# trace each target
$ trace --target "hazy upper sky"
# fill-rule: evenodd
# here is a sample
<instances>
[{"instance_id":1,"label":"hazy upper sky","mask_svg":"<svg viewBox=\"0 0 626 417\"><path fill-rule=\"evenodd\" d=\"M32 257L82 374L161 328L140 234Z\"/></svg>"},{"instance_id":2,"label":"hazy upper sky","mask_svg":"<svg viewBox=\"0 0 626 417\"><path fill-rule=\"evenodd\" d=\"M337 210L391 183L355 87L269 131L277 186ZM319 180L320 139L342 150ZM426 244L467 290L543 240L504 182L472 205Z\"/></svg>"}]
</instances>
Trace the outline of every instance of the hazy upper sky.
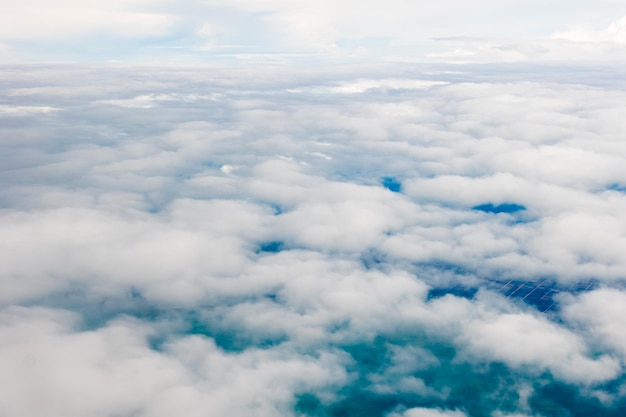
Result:
<instances>
[{"instance_id":1,"label":"hazy upper sky","mask_svg":"<svg viewBox=\"0 0 626 417\"><path fill-rule=\"evenodd\" d=\"M385 1L327 0L310 1L284 0L179 0L114 0L105 2L93 0L27 0L18 2L3 0L0 22L0 54L5 61L106 61L176 63L251 59L272 60L324 61L384 59L388 60L491 61L623 60L626 56L626 2L619 0L576 1L554 0L485 0L467 1L453 0L425 1L389 0Z\"/></svg>"}]
</instances>

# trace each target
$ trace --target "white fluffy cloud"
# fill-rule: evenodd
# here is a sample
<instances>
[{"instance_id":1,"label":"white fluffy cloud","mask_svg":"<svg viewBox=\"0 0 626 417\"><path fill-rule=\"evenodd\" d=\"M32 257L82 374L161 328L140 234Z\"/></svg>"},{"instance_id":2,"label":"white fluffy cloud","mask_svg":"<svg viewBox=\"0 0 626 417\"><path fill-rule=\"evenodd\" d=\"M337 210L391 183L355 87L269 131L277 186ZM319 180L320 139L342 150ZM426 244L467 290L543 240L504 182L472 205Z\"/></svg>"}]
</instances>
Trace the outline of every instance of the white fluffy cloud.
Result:
<instances>
[{"instance_id":1,"label":"white fluffy cloud","mask_svg":"<svg viewBox=\"0 0 626 417\"><path fill-rule=\"evenodd\" d=\"M213 413L242 416L252 413L264 416L288 415L293 402L293 393L321 389L342 382L347 378L342 366L343 357L327 353L315 358L288 351L249 350L238 355L223 352L208 338L189 336L168 340L161 351L150 349L148 337L156 331L145 324L124 317L96 330L79 330L76 316L68 312L34 308L9 308L0 313L0 338L4 341L0 353L0 362L5 371L0 378L1 391L0 412L20 417L37 416L43 413L53 416L69 416L131 414L146 416L164 416L183 411L186 415L197 416Z\"/></svg>"},{"instance_id":2,"label":"white fluffy cloud","mask_svg":"<svg viewBox=\"0 0 626 417\"><path fill-rule=\"evenodd\" d=\"M422 407L418 407L407 410L400 414L395 413L390 415L390 417L402 416L405 417L464 417L467 415L461 411L453 410L446 410L427 408Z\"/></svg>"},{"instance_id":3,"label":"white fluffy cloud","mask_svg":"<svg viewBox=\"0 0 626 417\"><path fill-rule=\"evenodd\" d=\"M3 73L12 83L2 86L1 138L0 243L1 364L10 371L0 378L2 413L19 416L58 415L185 415L306 415L352 407L382 397L379 415L462 417L483 410L501 415L534 414L532 396L550 397L543 388L553 381L577 389L583 403L592 395L617 401L626 354L619 319L623 298L625 210L624 87L609 69L603 80L563 70L561 81L545 69L501 69L484 80L483 69L467 66L463 75L444 67L360 67L349 70L262 67L257 70L99 67L60 66L4 67ZM553 285L545 294L563 309L549 312L506 294L506 281ZM592 290L592 277L601 289L568 297L551 293L580 284ZM489 396L470 399L476 381L494 381ZM43 390L39 404L29 400ZM467 408L457 401L467 395Z\"/></svg>"},{"instance_id":4,"label":"white fluffy cloud","mask_svg":"<svg viewBox=\"0 0 626 417\"><path fill-rule=\"evenodd\" d=\"M611 289L601 289L578 296L576 299L570 301L565 310L565 316L574 322L583 325L594 342L606 348L610 349L623 357L626 357L626 345L625 326L622 319L625 307L624 301L626 296L623 290Z\"/></svg>"},{"instance_id":5,"label":"white fluffy cloud","mask_svg":"<svg viewBox=\"0 0 626 417\"><path fill-rule=\"evenodd\" d=\"M550 369L557 377L576 382L592 383L614 379L621 371L621 366L618 360L609 356L603 356L595 360L586 357L584 342L579 336L541 318L526 314L502 314L494 318L482 318L463 327L463 338L467 339L470 351L485 358L502 360L514 366L520 367L527 366L532 367L539 366L538 370Z\"/></svg>"}]
</instances>

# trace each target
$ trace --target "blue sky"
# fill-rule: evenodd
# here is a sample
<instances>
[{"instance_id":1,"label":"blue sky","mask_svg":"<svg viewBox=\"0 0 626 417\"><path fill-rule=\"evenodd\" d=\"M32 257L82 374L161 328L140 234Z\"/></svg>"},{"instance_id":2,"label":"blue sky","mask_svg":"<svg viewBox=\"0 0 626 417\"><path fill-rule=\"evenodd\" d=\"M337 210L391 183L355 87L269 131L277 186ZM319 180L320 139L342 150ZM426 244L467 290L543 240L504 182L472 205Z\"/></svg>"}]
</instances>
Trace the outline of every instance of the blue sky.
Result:
<instances>
[{"instance_id":1,"label":"blue sky","mask_svg":"<svg viewBox=\"0 0 626 417\"><path fill-rule=\"evenodd\" d=\"M0 370L0 415L15 417L160 417L181 416L276 417L622 417L626 404L626 157L625 5L621 2L474 2L230 1L145 1L79 2L68 1L7 3L0 18Z\"/></svg>"}]
</instances>

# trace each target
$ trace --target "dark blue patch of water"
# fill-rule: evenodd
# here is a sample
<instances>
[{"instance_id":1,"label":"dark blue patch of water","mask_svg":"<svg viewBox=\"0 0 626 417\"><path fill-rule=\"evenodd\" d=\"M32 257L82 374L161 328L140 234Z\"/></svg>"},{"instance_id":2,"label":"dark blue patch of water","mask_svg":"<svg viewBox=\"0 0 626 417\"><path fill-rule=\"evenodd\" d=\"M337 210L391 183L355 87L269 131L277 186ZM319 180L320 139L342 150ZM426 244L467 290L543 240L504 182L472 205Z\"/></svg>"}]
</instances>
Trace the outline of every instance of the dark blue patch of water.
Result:
<instances>
[{"instance_id":1,"label":"dark blue patch of water","mask_svg":"<svg viewBox=\"0 0 626 417\"><path fill-rule=\"evenodd\" d=\"M513 203L504 203L496 205L492 203L486 203L472 207L473 210L496 214L501 213L505 213L509 214L518 212L526 210L525 206Z\"/></svg>"},{"instance_id":2,"label":"dark blue patch of water","mask_svg":"<svg viewBox=\"0 0 626 417\"><path fill-rule=\"evenodd\" d=\"M381 183L384 187L393 192L399 193L400 192L402 187L401 182L400 182L396 179L392 177L384 177L381 179Z\"/></svg>"},{"instance_id":3,"label":"dark blue patch of water","mask_svg":"<svg viewBox=\"0 0 626 417\"><path fill-rule=\"evenodd\" d=\"M271 242L267 242L260 244L256 253L278 253L284 250L284 243L280 241L269 241Z\"/></svg>"},{"instance_id":4,"label":"dark blue patch of water","mask_svg":"<svg viewBox=\"0 0 626 417\"><path fill-rule=\"evenodd\" d=\"M325 410L316 409L314 413L305 415L338 417L351 416L360 416L383 417L391 412L414 407L462 409L472 416L489 416L496 410L508 413L515 411L520 397L515 387L518 376L502 363L494 363L482 366L456 361L456 348L425 335L414 337L407 335L397 338L390 335L387 337L378 337L371 342L358 345L345 346L344 350L352 356L354 363L348 370L359 376L338 392L340 400L327 406ZM418 346L432 353L439 362L426 368L408 369L403 374L393 362L391 350L403 346ZM402 389L398 385L404 377L414 377L422 381L434 394L426 394L422 392ZM372 389L372 379L389 384L390 391L377 391Z\"/></svg>"},{"instance_id":5,"label":"dark blue patch of water","mask_svg":"<svg viewBox=\"0 0 626 417\"><path fill-rule=\"evenodd\" d=\"M318 397L310 393L304 393L296 396L296 402L295 409L299 415L320 417L324 416L328 416L327 412Z\"/></svg>"},{"instance_id":6,"label":"dark blue patch of water","mask_svg":"<svg viewBox=\"0 0 626 417\"><path fill-rule=\"evenodd\" d=\"M446 295L452 295L458 297L469 299L473 299L479 288L473 287L467 287L458 285L458 286L449 287L445 288L434 288L430 289L428 295L427 299L430 300L442 297Z\"/></svg>"},{"instance_id":7,"label":"dark blue patch of water","mask_svg":"<svg viewBox=\"0 0 626 417\"><path fill-rule=\"evenodd\" d=\"M598 399L591 396L581 395L579 389L559 382L555 382L541 387L537 387L536 393L530 398L529 403L530 407L540 415L548 417L559 417L563 416L574 417L593 417L597 416L608 417L623 417L626 409L626 399L622 398L613 404L606 405L601 403Z\"/></svg>"}]
</instances>

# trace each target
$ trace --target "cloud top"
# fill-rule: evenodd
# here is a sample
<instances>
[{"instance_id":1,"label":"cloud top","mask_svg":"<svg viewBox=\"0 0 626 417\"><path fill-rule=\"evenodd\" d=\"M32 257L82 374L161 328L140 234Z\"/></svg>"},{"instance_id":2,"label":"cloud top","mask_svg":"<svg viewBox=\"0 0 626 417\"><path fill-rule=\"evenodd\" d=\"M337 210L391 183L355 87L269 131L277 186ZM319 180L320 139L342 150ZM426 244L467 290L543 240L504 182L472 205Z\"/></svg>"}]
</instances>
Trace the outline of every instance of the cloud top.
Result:
<instances>
[{"instance_id":1,"label":"cloud top","mask_svg":"<svg viewBox=\"0 0 626 417\"><path fill-rule=\"evenodd\" d=\"M626 403L623 317L625 264L624 95L621 73L606 69L602 79L576 68L531 67L462 67L412 65L341 67L184 68L62 65L2 66L2 75L11 82L2 86L1 136L0 241L0 368L0 414L26 416L132 415L154 417L182 412L186 415L338 416L347 415L453 417L471 416L594 415L620 416Z\"/></svg>"}]
</instances>

